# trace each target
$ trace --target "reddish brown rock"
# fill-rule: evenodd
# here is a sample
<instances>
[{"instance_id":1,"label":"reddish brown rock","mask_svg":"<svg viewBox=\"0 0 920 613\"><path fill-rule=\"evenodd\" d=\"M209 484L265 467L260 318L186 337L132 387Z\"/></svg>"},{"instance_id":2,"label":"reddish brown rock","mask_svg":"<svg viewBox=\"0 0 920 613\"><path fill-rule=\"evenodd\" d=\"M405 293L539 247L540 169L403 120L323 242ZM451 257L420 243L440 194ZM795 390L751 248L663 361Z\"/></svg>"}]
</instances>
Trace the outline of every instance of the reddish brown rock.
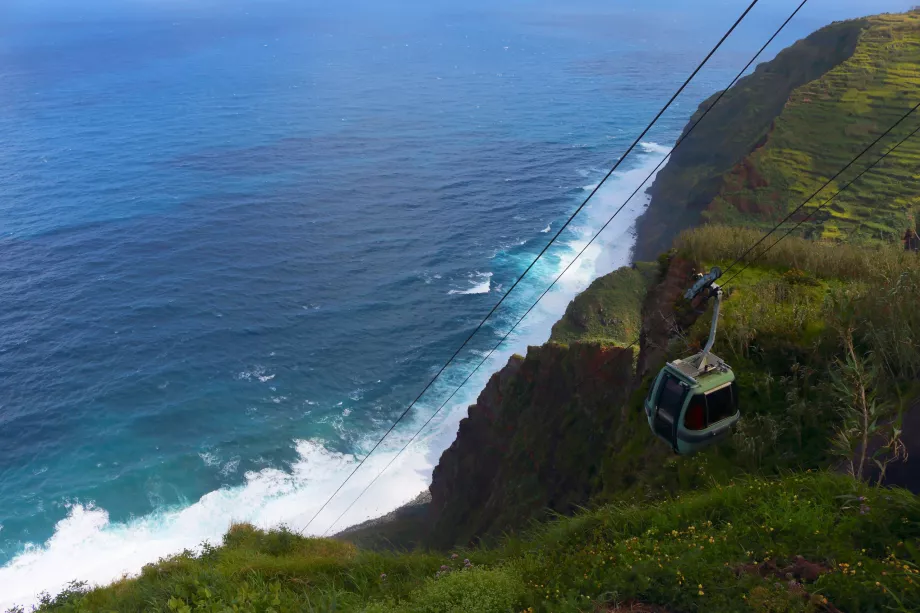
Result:
<instances>
[{"instance_id":1,"label":"reddish brown rock","mask_svg":"<svg viewBox=\"0 0 920 613\"><path fill-rule=\"evenodd\" d=\"M591 343L574 343L569 346L553 344L529 348L526 358L513 357L505 368L493 376L461 424L455 442L443 453L433 473L429 514L429 546L444 548L526 526L529 520L543 516L547 511L568 514L587 502L599 486L597 476L608 440L620 419L622 408L633 387L633 350Z\"/></svg>"}]
</instances>

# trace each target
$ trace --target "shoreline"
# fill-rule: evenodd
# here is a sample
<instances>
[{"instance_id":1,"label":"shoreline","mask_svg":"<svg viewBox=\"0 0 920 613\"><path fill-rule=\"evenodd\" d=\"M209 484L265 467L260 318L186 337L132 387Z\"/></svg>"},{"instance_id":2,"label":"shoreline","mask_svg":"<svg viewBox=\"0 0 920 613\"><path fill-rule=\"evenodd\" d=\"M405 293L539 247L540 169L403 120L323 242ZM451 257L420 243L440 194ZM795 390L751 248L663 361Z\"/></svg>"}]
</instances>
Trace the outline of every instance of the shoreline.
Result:
<instances>
[{"instance_id":1,"label":"shoreline","mask_svg":"<svg viewBox=\"0 0 920 613\"><path fill-rule=\"evenodd\" d=\"M203 542L219 542L232 522L247 522L263 528L287 525L297 532L355 464L355 455L332 453L314 441L294 441L299 458L288 470L268 469L248 476L245 484L211 491L182 509L167 509L123 523L110 521L104 508L76 505L56 526L52 538L18 554L0 569L0 583L19 586L8 603L27 605L37 602L35 595L42 590L57 593L73 580L104 586L125 576L136 576L144 565L186 549L197 550ZM636 240L635 222L649 203L645 193L634 199L605 233L593 244L517 330L467 385L470 390L427 429L364 499L346 514L336 535L361 532L363 526L393 525L425 507L416 502L425 496L441 454L454 442L461 421L492 375L503 367L512 355L548 341L553 325L563 316L571 300L601 276L631 260ZM521 287L520 300L530 299L527 291L541 290L588 241L590 228L599 228L668 150L655 144L645 144L634 168L620 172L600 190L572 229L574 235L561 240L549 269L537 270L533 282L538 287ZM359 477L342 490L310 532L318 536L366 485ZM362 469L360 476L378 474L396 450L380 449ZM398 449L409 436L397 430L390 446ZM406 429L414 431L426 414L406 423ZM583 191L593 189L594 185L581 186Z\"/></svg>"},{"instance_id":2,"label":"shoreline","mask_svg":"<svg viewBox=\"0 0 920 613\"><path fill-rule=\"evenodd\" d=\"M620 229L617 237L628 237L629 245L625 250L622 243L609 244L610 238L601 234L586 252L594 251L593 268L589 276L581 279L580 287L561 304L554 305L554 316L541 322L541 331L534 335L542 339L534 343L516 344L513 350L507 350L505 359L495 359L493 365L470 399L459 411L459 418L452 416L445 420L456 424L431 467L431 472L435 469L441 456L456 439L459 422L468 416L468 407L474 403L492 376L503 368L512 355L526 353L527 347L544 345L549 342L553 328L564 316L569 305L596 280L633 263L638 243L637 227L641 217L647 210L650 200L649 191L657 176L656 172L623 212L628 214L633 213L627 226ZM413 518L418 514L418 508L426 504L418 501L431 497L427 486L407 502L385 513L364 518L336 531L332 537L355 541L369 539L374 528L395 521L399 522ZM631 193L639 181L648 176L648 172L670 149L654 143L643 143L642 151L649 158L644 158L639 166L619 173L594 196L600 199L613 197L608 191L616 191L617 181L625 181L625 194ZM608 219L604 218L599 221L586 219L582 222L598 228ZM582 241L573 241L573 256L587 241L587 237ZM562 278L568 277L580 267L575 265ZM612 210L623 204L622 200L614 197L616 203ZM587 185L584 190L593 189L594 185ZM430 486L431 474L427 478ZM546 298L554 297L551 292Z\"/></svg>"},{"instance_id":3,"label":"shoreline","mask_svg":"<svg viewBox=\"0 0 920 613\"><path fill-rule=\"evenodd\" d=\"M431 498L430 490L426 487L408 502L384 514L372 517L346 527L333 533L330 537L351 542L357 545L373 548L396 549L410 549L416 542L411 538L406 538L405 532L411 527L424 531L426 515ZM626 267L634 265L639 247L638 227L642 217L646 214L651 198L650 192L657 176L657 172L639 193L637 197L644 201L641 212L633 218L631 224L624 230L623 235L629 235L632 241L625 261L618 266L603 272L596 271L588 283L571 297L566 306L570 304L595 281L612 273L621 267ZM552 321L545 331L546 340L539 345L549 343L554 326L562 320L565 314L564 308L558 318ZM499 365L497 370L490 373L489 378L504 366ZM456 431L452 440L456 439Z\"/></svg>"}]
</instances>

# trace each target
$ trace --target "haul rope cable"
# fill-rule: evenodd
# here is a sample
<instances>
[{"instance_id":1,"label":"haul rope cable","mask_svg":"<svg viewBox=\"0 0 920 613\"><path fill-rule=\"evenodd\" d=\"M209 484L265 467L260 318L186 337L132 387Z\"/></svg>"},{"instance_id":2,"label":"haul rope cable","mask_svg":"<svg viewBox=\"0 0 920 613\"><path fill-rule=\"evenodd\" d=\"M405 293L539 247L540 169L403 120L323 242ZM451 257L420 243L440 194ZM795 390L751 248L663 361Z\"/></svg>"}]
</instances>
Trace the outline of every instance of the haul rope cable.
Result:
<instances>
[{"instance_id":1,"label":"haul rope cable","mask_svg":"<svg viewBox=\"0 0 920 613\"><path fill-rule=\"evenodd\" d=\"M612 217L594 236L547 289L513 326L509 331L475 368L461 384L422 426L416 433L357 497L329 527L323 534L325 535L352 507L379 478L399 456L406 449L453 397L469 380L473 375L500 346L538 303L552 288L577 260L607 226L612 221ZM859 173L820 205L814 209L781 237L762 252L756 256L726 282L721 285L726 286L747 268L784 238L790 234L810 217L825 207L866 173L877 166L883 160L920 131L920 125L915 130L901 140ZM919 104L910 111L865 149L839 172L835 177L840 175L912 113L920 106ZM792 212L794 213L802 208L830 183L832 179ZM683 137L687 137L709 111L719 100L718 98ZM754 247L778 229L786 219L784 219L756 243ZM640 339L638 338L625 348L629 349L637 344ZM645 182L644 181L630 197L630 199L635 195ZM680 139L675 145L675 150L680 143ZM630 201L627 199L623 206ZM607 364L606 361L601 367ZM756 55L752 62L756 60Z\"/></svg>"},{"instance_id":2,"label":"haul rope cable","mask_svg":"<svg viewBox=\"0 0 920 613\"><path fill-rule=\"evenodd\" d=\"M905 114L896 122L870 144L858 155L826 182L800 205L788 214L771 230L757 241L731 264L723 273L724 275L745 258L755 248L778 229L782 225L803 208L821 192L840 176L844 172L852 166L856 161L870 150L920 107L920 102Z\"/></svg>"},{"instance_id":3,"label":"haul rope cable","mask_svg":"<svg viewBox=\"0 0 920 613\"><path fill-rule=\"evenodd\" d=\"M511 329L474 369L461 384L422 426L404 446L323 534L325 535L352 507L414 440L495 351L548 292L570 268L620 211L668 158L670 152L643 182L575 257L549 287L514 325ZM909 116L920 107L919 103L909 111L887 130L877 138L821 187L775 226L740 257L729 268L734 266L808 203ZM864 169L845 185L807 215L781 237L749 262L737 273L724 283L723 287L727 285L749 266L797 228L810 217L833 201L836 197L919 131L919 127ZM674 150L718 102L727 90L723 90L719 97L707 109L699 119L675 145ZM805 5L804 1L766 44L764 48L773 40L797 12ZM630 349L638 343L641 336L625 348ZM742 73L756 60L756 55Z\"/></svg>"},{"instance_id":4,"label":"haul rope cable","mask_svg":"<svg viewBox=\"0 0 920 613\"><path fill-rule=\"evenodd\" d=\"M806 216L793 226L783 235L746 264L727 281L722 284L723 288L736 278L758 259L762 257L782 240L788 236L816 213L825 207L841 193L867 172L876 166L889 155L920 131L920 125L914 130L857 175L843 187L819 206L811 210Z\"/></svg>"},{"instance_id":5,"label":"haul rope cable","mask_svg":"<svg viewBox=\"0 0 920 613\"><path fill-rule=\"evenodd\" d=\"M699 124L722 99L726 94L744 75L750 67L785 28L809 0L803 0L740 71L730 83L705 110L703 113L677 141L671 150L656 166L643 181L595 234L556 278L490 351L485 356L450 395L424 423L387 464L358 495L325 531L322 536L326 535L389 468L418 436L499 348L516 328L556 284L621 211L639 192L642 188L660 169L673 153L690 135ZM626 348L632 348L638 341L638 339Z\"/></svg>"},{"instance_id":6,"label":"haul rope cable","mask_svg":"<svg viewBox=\"0 0 920 613\"><path fill-rule=\"evenodd\" d=\"M764 255L777 244L789 235L817 212L825 207L833 201L844 191L870 170L875 167L883 160L896 150L908 140L920 132L920 125L918 127L865 168L850 181L832 195L819 206L812 210L802 219L791 228L781 237L749 262L737 273L720 285L724 288L747 268ZM917 109L920 105L918 105L892 127L892 129ZM641 339L641 335L625 348L629 349L636 345ZM777 230L782 221L763 237L760 242L765 238ZM606 362L597 369L591 374L595 374L606 364ZM856 159L864 154L865 150L856 157Z\"/></svg>"},{"instance_id":7,"label":"haul rope cable","mask_svg":"<svg viewBox=\"0 0 920 613\"><path fill-rule=\"evenodd\" d=\"M659 112L654 118L583 201L507 291L442 367L370 450L359 462L355 468L346 478L300 531L301 533L305 531L364 463L395 428L459 354L515 288L570 224L626 158L630 154L705 65L760 0L753 0L750 4Z\"/></svg>"}]
</instances>

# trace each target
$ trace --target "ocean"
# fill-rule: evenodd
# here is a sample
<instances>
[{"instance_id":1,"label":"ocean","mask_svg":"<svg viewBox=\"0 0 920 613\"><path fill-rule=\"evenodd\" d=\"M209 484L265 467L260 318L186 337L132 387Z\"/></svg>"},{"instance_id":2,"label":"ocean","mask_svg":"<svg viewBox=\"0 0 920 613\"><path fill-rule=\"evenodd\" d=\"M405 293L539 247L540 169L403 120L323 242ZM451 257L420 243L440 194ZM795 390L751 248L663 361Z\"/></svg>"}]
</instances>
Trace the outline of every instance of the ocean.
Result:
<instances>
[{"instance_id":1,"label":"ocean","mask_svg":"<svg viewBox=\"0 0 920 613\"><path fill-rule=\"evenodd\" d=\"M219 540L233 520L300 529L486 314L748 3L734 0L472 1L119 0L7 0L0 13L0 607L34 603L40 591L55 593L72 580L106 583L166 555ZM543 342L570 299L599 275L628 263L635 220L647 202L634 200L507 342L342 520L330 526L659 161L702 99L726 84L799 2L771 0L759 7L422 400L309 528L311 534L333 531L395 509L427 488L430 472L487 378L514 353ZM911 3L813 0L763 58L834 19L908 7Z\"/></svg>"}]
</instances>

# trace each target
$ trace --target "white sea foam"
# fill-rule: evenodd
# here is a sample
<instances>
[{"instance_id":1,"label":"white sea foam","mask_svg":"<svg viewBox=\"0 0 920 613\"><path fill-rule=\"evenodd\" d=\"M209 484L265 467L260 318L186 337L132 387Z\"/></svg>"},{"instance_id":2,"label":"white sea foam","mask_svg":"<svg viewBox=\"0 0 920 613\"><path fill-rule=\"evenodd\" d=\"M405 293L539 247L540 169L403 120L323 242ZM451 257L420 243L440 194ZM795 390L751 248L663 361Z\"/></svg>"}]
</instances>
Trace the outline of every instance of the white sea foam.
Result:
<instances>
[{"instance_id":1,"label":"white sea foam","mask_svg":"<svg viewBox=\"0 0 920 613\"><path fill-rule=\"evenodd\" d=\"M491 279L494 274L490 272L484 273L477 272L472 275L470 282L474 285L470 288L465 290L450 290L447 294L455 295L459 294L460 295L483 294L488 293L491 289Z\"/></svg>"},{"instance_id":2,"label":"white sea foam","mask_svg":"<svg viewBox=\"0 0 920 613\"><path fill-rule=\"evenodd\" d=\"M542 231L541 229L541 233L546 233L550 232L551 228L551 224L548 224Z\"/></svg>"},{"instance_id":3,"label":"white sea foam","mask_svg":"<svg viewBox=\"0 0 920 613\"><path fill-rule=\"evenodd\" d=\"M186 508L165 510L123 523L111 521L107 512L90 504L72 506L67 517L56 525L54 535L43 545L30 547L0 570L0 610L13 605L35 603L37 593L44 590L54 594L74 578L101 585L127 574L138 573L143 565L187 548L194 549L204 541L218 542L232 521L247 521L266 528L284 523L298 528L303 526L351 469L355 460L353 456L331 453L318 442L296 441L298 460L288 471L271 468L245 474L245 485L213 491ZM406 502L426 486L424 456L406 453L383 477L362 511L372 514L384 513ZM313 534L321 534L367 482L356 478L354 485L349 484L310 529ZM365 465L366 474L377 474L396 451L389 449L372 456Z\"/></svg>"},{"instance_id":4,"label":"white sea foam","mask_svg":"<svg viewBox=\"0 0 920 613\"><path fill-rule=\"evenodd\" d=\"M267 374L265 368L259 365L255 365L251 370L242 371L236 375L237 380L250 381L254 378L261 382L267 382L275 378L275 374Z\"/></svg>"},{"instance_id":5,"label":"white sea foam","mask_svg":"<svg viewBox=\"0 0 920 613\"><path fill-rule=\"evenodd\" d=\"M220 470L219 473L224 476L228 476L231 474L236 473L239 466L240 460L240 456L235 456L224 464Z\"/></svg>"},{"instance_id":6,"label":"white sea foam","mask_svg":"<svg viewBox=\"0 0 920 613\"><path fill-rule=\"evenodd\" d=\"M206 452L199 452L199 456L206 466L216 466L220 464L220 458L215 454L210 452L204 451Z\"/></svg>"},{"instance_id":7,"label":"white sea foam","mask_svg":"<svg viewBox=\"0 0 920 613\"><path fill-rule=\"evenodd\" d=\"M15 604L33 605L40 590L55 593L74 579L102 585L126 574L138 573L143 565L187 548L193 549L206 540L217 543L232 521L246 521L265 528L283 524L302 529L357 463L355 456L331 452L319 441L294 441L298 460L283 470L274 467L247 473L243 485L215 490L185 508L164 509L150 515L123 522L112 522L105 510L89 504L74 504L46 543L30 546L0 570L0 611ZM627 263L633 241L632 226L648 201L644 196L635 198L529 316L501 349L497 351L423 434L402 454L364 497L335 526L336 530L386 513L415 497L429 482L431 471L444 449L453 441L458 423L490 375L508 360L510 355L547 340L550 324L560 317L569 301L597 276ZM509 299L519 314L574 256L668 151L652 143L644 143L640 167L614 175L577 220L561 237L561 246L543 258ZM430 400L423 401L404 426L396 429L309 527L308 534L322 534L391 459L420 425L481 358L476 356L458 368L448 370ZM480 293L489 292L490 275L471 280ZM268 375L257 367L239 375L244 381ZM221 461L209 452L200 453L202 460L210 465ZM222 464L223 470L236 470L235 457ZM365 452L369 450L376 432L359 446Z\"/></svg>"}]
</instances>

